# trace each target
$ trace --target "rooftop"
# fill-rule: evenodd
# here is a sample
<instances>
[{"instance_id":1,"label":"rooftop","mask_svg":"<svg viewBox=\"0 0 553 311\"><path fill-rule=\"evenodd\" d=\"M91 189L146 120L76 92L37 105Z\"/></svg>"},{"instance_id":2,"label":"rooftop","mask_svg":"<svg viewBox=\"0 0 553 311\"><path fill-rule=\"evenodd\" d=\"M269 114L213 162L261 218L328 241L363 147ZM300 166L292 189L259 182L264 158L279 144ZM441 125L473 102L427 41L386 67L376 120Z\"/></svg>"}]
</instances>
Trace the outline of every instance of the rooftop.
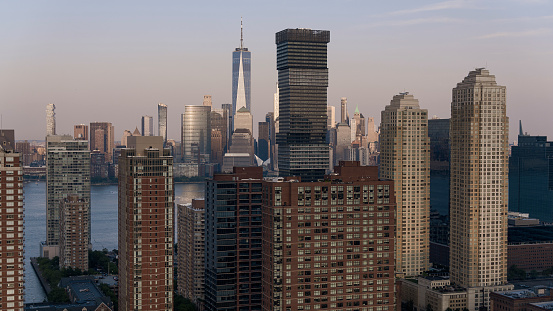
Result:
<instances>
[{"instance_id":1,"label":"rooftop","mask_svg":"<svg viewBox=\"0 0 553 311\"><path fill-rule=\"evenodd\" d=\"M532 303L530 304L538 307L549 310L553 310L553 301L549 301L547 302L536 303Z\"/></svg>"},{"instance_id":2,"label":"rooftop","mask_svg":"<svg viewBox=\"0 0 553 311\"><path fill-rule=\"evenodd\" d=\"M553 243L553 226L535 226L531 227L509 227L508 232L508 244L528 244L549 242Z\"/></svg>"}]
</instances>

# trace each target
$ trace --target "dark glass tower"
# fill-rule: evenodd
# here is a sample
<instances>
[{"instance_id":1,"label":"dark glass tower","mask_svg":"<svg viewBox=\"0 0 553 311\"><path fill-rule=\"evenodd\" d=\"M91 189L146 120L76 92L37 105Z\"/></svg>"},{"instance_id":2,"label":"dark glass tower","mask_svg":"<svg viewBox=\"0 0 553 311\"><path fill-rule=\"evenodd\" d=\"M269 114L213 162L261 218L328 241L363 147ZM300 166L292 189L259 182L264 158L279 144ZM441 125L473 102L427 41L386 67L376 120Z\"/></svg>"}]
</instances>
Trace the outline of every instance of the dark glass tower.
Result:
<instances>
[{"instance_id":1,"label":"dark glass tower","mask_svg":"<svg viewBox=\"0 0 553 311\"><path fill-rule=\"evenodd\" d=\"M327 56L327 44L330 40L330 32L322 30L300 29L287 29L276 33L278 82L279 90L279 132L277 137L280 176L300 176L303 181L312 181L323 178L329 164L329 148L326 142L327 118L327 95L328 79Z\"/></svg>"},{"instance_id":2,"label":"dark glass tower","mask_svg":"<svg viewBox=\"0 0 553 311\"><path fill-rule=\"evenodd\" d=\"M235 49L233 53L232 78L232 110L231 115L235 115L236 111L245 106L251 112L251 52L243 46L242 23L241 24L241 34L240 47Z\"/></svg>"}]
</instances>

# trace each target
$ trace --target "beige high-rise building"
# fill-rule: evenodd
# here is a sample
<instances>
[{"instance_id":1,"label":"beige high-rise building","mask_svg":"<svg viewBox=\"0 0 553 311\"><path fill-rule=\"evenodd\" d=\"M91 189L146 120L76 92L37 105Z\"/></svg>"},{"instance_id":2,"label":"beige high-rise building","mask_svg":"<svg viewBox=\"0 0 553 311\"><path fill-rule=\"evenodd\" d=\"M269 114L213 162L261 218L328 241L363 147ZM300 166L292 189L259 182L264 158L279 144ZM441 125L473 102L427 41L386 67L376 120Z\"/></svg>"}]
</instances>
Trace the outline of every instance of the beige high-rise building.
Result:
<instances>
[{"instance_id":1,"label":"beige high-rise building","mask_svg":"<svg viewBox=\"0 0 553 311\"><path fill-rule=\"evenodd\" d=\"M396 217L397 221L396 240L396 276L403 277L420 275L429 268L429 199L430 195L429 186L429 140L427 127L428 123L427 109L421 109L417 99L408 93L402 93L394 96L390 103L381 114L380 157L380 178L394 180L397 205Z\"/></svg>"},{"instance_id":2,"label":"beige high-rise building","mask_svg":"<svg viewBox=\"0 0 553 311\"><path fill-rule=\"evenodd\" d=\"M204 272L205 256L205 248L204 244L205 238L205 199L193 199L191 204L178 204L178 268L178 276L177 281L179 294L191 300L199 307L203 302L204 298L205 276Z\"/></svg>"},{"instance_id":3,"label":"beige high-rise building","mask_svg":"<svg viewBox=\"0 0 553 311\"><path fill-rule=\"evenodd\" d=\"M60 201L60 207L59 226L60 230L59 237L60 254L59 261L60 267L78 269L82 271L88 271L88 253L89 229L90 214L89 203L75 195L69 195Z\"/></svg>"},{"instance_id":4,"label":"beige high-rise building","mask_svg":"<svg viewBox=\"0 0 553 311\"><path fill-rule=\"evenodd\" d=\"M114 141L114 128L111 122L90 122L90 151L98 150L105 155L106 162L112 162L113 149L115 148Z\"/></svg>"},{"instance_id":5,"label":"beige high-rise building","mask_svg":"<svg viewBox=\"0 0 553 311\"><path fill-rule=\"evenodd\" d=\"M88 140L88 126L83 124L79 124L81 125L74 125L74 139L77 140Z\"/></svg>"},{"instance_id":6,"label":"beige high-rise building","mask_svg":"<svg viewBox=\"0 0 553 311\"><path fill-rule=\"evenodd\" d=\"M451 151L450 207L450 275L452 283L465 287L487 287L507 284L507 221L508 199L508 118L506 114L506 87L497 85L495 77L482 67L470 72L452 91L450 131Z\"/></svg>"},{"instance_id":7,"label":"beige high-rise building","mask_svg":"<svg viewBox=\"0 0 553 311\"><path fill-rule=\"evenodd\" d=\"M48 104L46 110L46 136L55 135L56 135L56 127L55 112L55 108L56 108L54 104Z\"/></svg>"}]
</instances>

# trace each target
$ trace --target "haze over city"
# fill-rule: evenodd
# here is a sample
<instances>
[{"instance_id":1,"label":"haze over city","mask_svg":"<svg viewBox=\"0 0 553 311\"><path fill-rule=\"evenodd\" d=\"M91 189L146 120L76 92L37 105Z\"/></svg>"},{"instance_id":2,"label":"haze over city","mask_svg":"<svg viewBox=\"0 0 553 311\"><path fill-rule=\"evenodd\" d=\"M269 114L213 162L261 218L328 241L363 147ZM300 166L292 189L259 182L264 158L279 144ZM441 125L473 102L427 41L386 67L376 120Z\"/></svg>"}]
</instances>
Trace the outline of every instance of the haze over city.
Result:
<instances>
[{"instance_id":1,"label":"haze over city","mask_svg":"<svg viewBox=\"0 0 553 311\"><path fill-rule=\"evenodd\" d=\"M212 94L214 107L231 102L231 53L240 43L240 17L244 19L244 44L252 53L252 110L255 125L271 110L277 77L275 32L288 28L326 29L331 31L328 56L329 79L328 104L339 107L340 97L347 97L351 114L357 104L365 116L375 117L376 124L380 123L380 113L396 93L410 91L430 114L445 118L450 116L451 90L474 67L487 67L501 85L507 86L507 113L510 118L510 143L515 140L520 118L526 131L534 135L553 135L549 120L553 110L547 90L553 83L553 3L549 1L453 1L334 1L283 1L151 2L147 1L95 2L49 1L5 2L0 5L0 34L3 40L0 56L0 111L4 128L16 129L16 139L45 139L45 107L49 102L56 105L58 132L71 134L74 124L107 121L115 125L115 139L119 140L124 130L140 127L140 117L147 114L155 117L158 102L169 106L168 137L180 140L180 117L185 105L201 105L204 94Z\"/></svg>"}]
</instances>

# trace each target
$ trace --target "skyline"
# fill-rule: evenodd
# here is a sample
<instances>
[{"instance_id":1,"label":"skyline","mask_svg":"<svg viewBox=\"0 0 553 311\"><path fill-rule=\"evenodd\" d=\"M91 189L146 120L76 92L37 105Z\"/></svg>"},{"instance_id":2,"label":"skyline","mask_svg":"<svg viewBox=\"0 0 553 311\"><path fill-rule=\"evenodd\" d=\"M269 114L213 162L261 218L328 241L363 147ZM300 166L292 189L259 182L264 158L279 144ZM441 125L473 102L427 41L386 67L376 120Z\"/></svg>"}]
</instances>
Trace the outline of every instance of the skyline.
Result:
<instances>
[{"instance_id":1,"label":"skyline","mask_svg":"<svg viewBox=\"0 0 553 311\"><path fill-rule=\"evenodd\" d=\"M328 49L329 86L327 103L339 108L340 97L347 97L350 114L357 105L365 117L374 117L376 125L380 125L380 112L394 95L406 90L419 99L421 107L429 110L429 117L450 118L451 91L459 80L476 67L486 67L507 90L507 114L510 118L510 142L516 141L518 119L522 121L525 129L529 134L553 136L547 117L553 110L548 104L545 89L553 83L553 29L550 25L553 18L553 3L549 1L516 1L494 2L456 1L369 3L359 1L333 2L284 2L277 4L249 2L237 7L225 2L189 3L166 2L162 5L153 5L147 2L99 3L74 3L67 1L48 3L35 2L33 7L18 3L3 3L0 11L4 49L0 51L0 110L3 128L15 128L17 139L44 140L46 126L45 109L50 102L56 105L57 133L72 134L74 124L107 121L115 125L115 140L119 140L125 129L131 130L140 125L141 115L156 115L156 105L161 102L168 106L168 139L180 140L180 117L186 105L201 105L204 95L213 95L214 109L231 102L232 70L232 52L240 42L240 16L244 21L244 45L254 52L252 56L252 113L256 123L263 120L267 112L272 111L272 101L277 79L275 33L286 28L306 28L330 30L332 34Z\"/></svg>"}]
</instances>

